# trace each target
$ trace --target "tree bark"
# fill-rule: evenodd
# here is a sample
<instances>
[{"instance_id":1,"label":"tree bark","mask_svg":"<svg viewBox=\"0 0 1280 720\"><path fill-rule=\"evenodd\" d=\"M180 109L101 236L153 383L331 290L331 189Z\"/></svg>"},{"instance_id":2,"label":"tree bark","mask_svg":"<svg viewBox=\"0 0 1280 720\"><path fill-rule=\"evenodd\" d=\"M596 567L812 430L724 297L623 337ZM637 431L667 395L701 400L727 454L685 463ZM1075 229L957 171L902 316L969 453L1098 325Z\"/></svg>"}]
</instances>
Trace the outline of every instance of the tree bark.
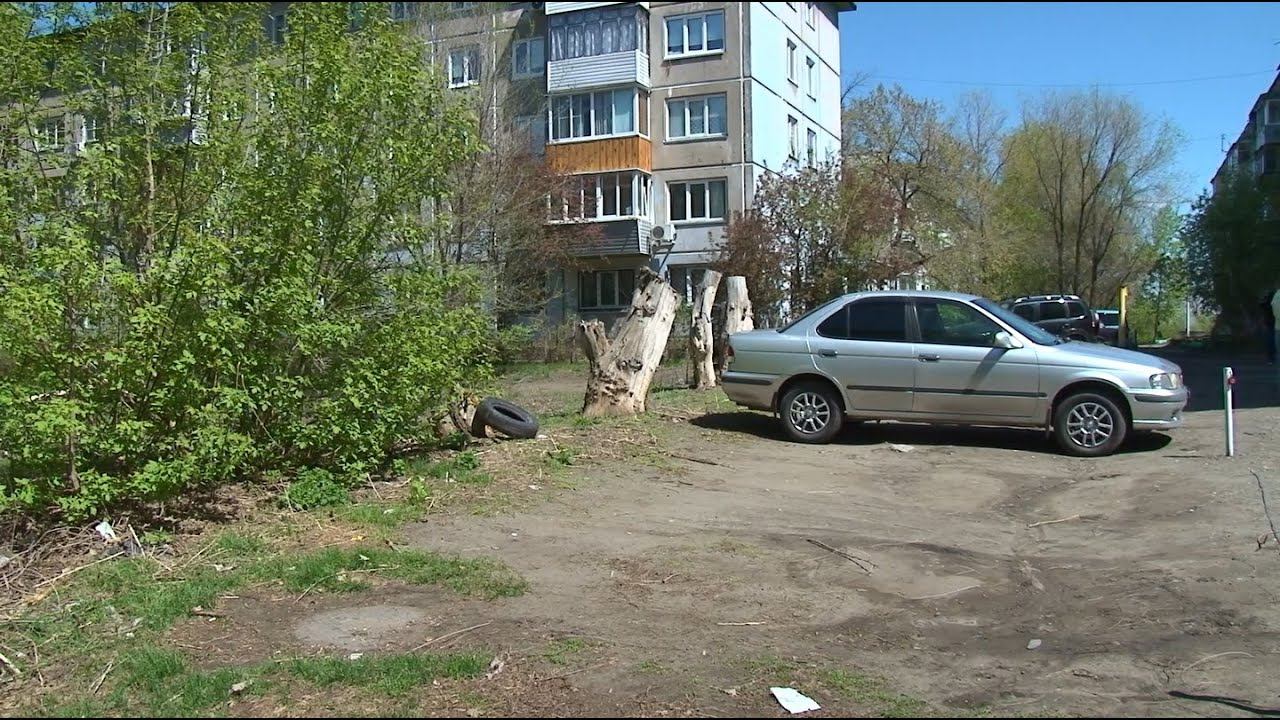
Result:
<instances>
[{"instance_id":1,"label":"tree bark","mask_svg":"<svg viewBox=\"0 0 1280 720\"><path fill-rule=\"evenodd\" d=\"M753 310L749 297L745 276L731 276L726 280L727 308L725 331L727 335L754 330Z\"/></svg>"},{"instance_id":2,"label":"tree bark","mask_svg":"<svg viewBox=\"0 0 1280 720\"><path fill-rule=\"evenodd\" d=\"M713 355L712 310L721 276L720 271L706 270L701 281L696 287L693 302L689 340L689 351L693 366L694 387L698 389L708 389L717 386Z\"/></svg>"},{"instance_id":3,"label":"tree bark","mask_svg":"<svg viewBox=\"0 0 1280 720\"><path fill-rule=\"evenodd\" d=\"M638 284L628 315L620 320L615 339L611 342L606 335L603 323L597 320L580 322L578 338L590 365L589 375L582 412L586 416L617 415L632 415L645 411L649 386L660 361L672 328L678 303L678 296L668 283L646 268L638 273Z\"/></svg>"}]
</instances>

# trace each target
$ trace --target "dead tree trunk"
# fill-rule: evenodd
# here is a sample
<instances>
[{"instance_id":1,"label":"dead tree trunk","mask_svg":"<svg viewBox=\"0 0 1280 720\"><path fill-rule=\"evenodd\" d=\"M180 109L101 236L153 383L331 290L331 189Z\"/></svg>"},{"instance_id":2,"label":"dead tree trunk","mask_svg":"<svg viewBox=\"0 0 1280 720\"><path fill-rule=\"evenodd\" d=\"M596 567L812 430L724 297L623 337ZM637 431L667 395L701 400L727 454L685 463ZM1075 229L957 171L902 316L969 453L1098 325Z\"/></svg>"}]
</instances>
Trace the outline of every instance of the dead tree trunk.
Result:
<instances>
[{"instance_id":1,"label":"dead tree trunk","mask_svg":"<svg viewBox=\"0 0 1280 720\"><path fill-rule=\"evenodd\" d=\"M732 276L727 278L726 293L727 303L726 334L731 335L738 333L754 330L753 310L749 297L745 276Z\"/></svg>"},{"instance_id":2,"label":"dead tree trunk","mask_svg":"<svg viewBox=\"0 0 1280 720\"><path fill-rule=\"evenodd\" d=\"M694 387L698 389L707 389L715 387L716 379L713 355L712 311L721 274L717 271L706 270L700 283L696 286L693 301L689 342L690 358L693 364Z\"/></svg>"},{"instance_id":3,"label":"dead tree trunk","mask_svg":"<svg viewBox=\"0 0 1280 720\"><path fill-rule=\"evenodd\" d=\"M678 303L678 296L668 283L648 269L642 269L638 275L639 283L628 314L620 320L615 338L611 343L600 320L580 322L578 339L590 364L589 375L582 413L587 416L636 414L645 411L648 389L667 343Z\"/></svg>"}]
</instances>

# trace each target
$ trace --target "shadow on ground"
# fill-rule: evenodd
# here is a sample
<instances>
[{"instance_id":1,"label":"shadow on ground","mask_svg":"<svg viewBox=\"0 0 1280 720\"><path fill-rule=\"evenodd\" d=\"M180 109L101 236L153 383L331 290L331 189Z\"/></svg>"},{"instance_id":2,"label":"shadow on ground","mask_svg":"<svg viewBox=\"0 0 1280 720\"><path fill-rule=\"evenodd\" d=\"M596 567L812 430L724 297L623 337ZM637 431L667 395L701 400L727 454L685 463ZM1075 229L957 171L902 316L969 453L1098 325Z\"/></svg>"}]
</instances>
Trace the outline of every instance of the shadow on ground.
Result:
<instances>
[{"instance_id":1,"label":"shadow on ground","mask_svg":"<svg viewBox=\"0 0 1280 720\"><path fill-rule=\"evenodd\" d=\"M921 446L953 446L987 448L1056 454L1060 451L1043 430L886 422L849 423L833 443L854 446L894 443ZM707 414L690 420L692 424L702 428L753 435L762 439L782 443L789 443L777 419L758 412L736 412ZM1168 435L1156 433L1140 433L1130 437L1120 452L1149 452L1163 449L1172 441Z\"/></svg>"}]
</instances>

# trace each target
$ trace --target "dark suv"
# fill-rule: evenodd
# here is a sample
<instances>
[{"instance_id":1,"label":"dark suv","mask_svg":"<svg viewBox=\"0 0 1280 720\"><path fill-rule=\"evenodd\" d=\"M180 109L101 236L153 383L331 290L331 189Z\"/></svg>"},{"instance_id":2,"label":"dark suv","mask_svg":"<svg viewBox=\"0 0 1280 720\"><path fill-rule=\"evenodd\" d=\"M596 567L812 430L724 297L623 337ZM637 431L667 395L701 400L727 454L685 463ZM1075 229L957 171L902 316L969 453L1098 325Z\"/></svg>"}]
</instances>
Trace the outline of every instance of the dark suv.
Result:
<instances>
[{"instance_id":1,"label":"dark suv","mask_svg":"<svg viewBox=\"0 0 1280 720\"><path fill-rule=\"evenodd\" d=\"M1021 297L1005 301L1001 304L1023 318L1061 337L1071 340L1093 341L1097 339L1100 324L1097 314L1093 312L1085 301L1074 295L1036 295Z\"/></svg>"}]
</instances>

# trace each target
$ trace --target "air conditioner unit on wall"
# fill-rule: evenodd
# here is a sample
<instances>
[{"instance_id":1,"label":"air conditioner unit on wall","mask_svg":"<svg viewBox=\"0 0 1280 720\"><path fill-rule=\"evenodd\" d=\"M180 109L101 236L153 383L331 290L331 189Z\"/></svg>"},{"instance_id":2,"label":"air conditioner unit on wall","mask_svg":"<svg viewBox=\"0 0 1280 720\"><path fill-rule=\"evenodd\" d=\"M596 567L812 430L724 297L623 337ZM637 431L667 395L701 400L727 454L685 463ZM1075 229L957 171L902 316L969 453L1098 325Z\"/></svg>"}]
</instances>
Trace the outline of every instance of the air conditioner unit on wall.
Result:
<instances>
[{"instance_id":1,"label":"air conditioner unit on wall","mask_svg":"<svg viewBox=\"0 0 1280 720\"><path fill-rule=\"evenodd\" d=\"M674 242L675 236L675 225L668 223L666 224L655 224L651 230L651 236L654 241L663 243Z\"/></svg>"}]
</instances>

